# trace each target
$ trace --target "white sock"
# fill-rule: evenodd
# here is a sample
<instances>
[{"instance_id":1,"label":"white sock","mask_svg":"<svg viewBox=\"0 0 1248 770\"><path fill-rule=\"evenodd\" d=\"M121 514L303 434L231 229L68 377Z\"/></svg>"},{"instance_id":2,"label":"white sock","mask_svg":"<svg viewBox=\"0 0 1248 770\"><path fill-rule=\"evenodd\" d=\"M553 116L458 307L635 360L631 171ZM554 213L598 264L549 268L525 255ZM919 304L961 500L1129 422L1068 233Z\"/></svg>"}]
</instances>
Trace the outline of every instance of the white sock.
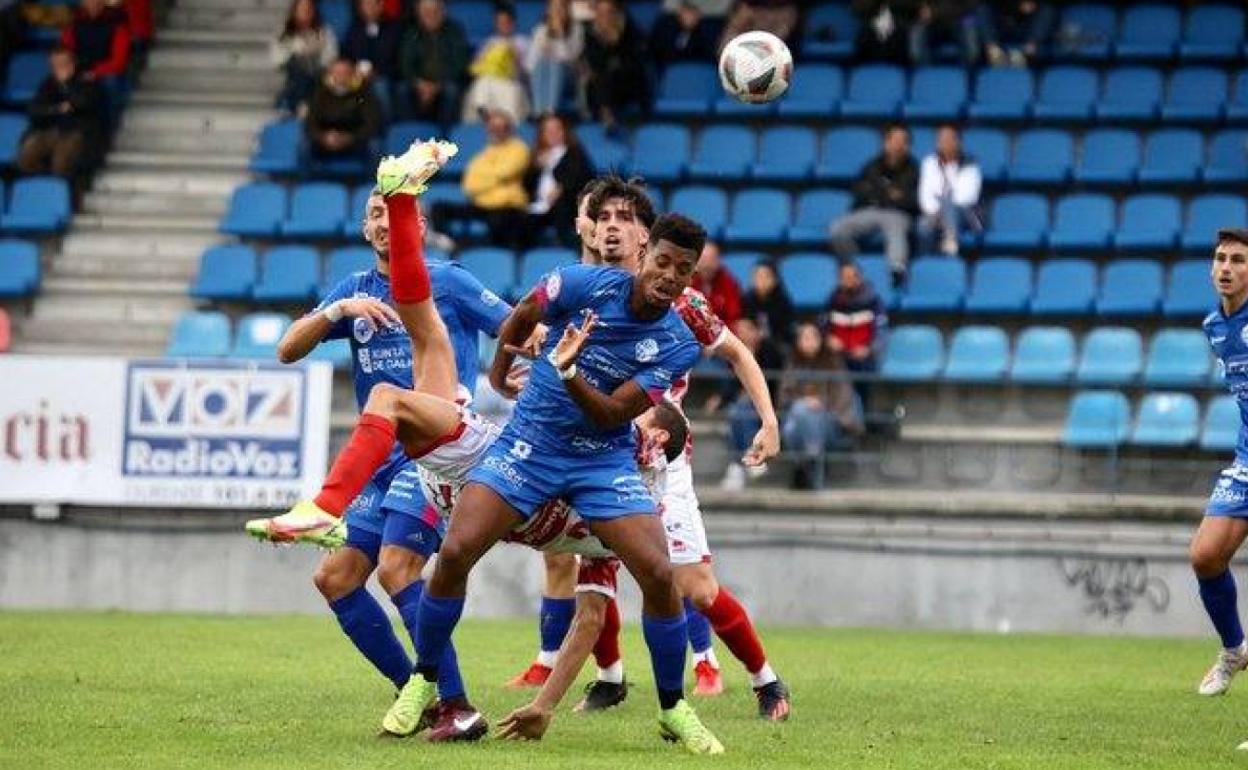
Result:
<instances>
[{"instance_id":1,"label":"white sock","mask_svg":"<svg viewBox=\"0 0 1248 770\"><path fill-rule=\"evenodd\" d=\"M548 668L553 668L557 659L558 651L550 651L540 650L536 658L536 663L537 663Z\"/></svg>"},{"instance_id":2,"label":"white sock","mask_svg":"<svg viewBox=\"0 0 1248 770\"><path fill-rule=\"evenodd\" d=\"M618 660L606 668L597 668L597 680L617 684L623 684L624 670L622 664L622 660Z\"/></svg>"},{"instance_id":3,"label":"white sock","mask_svg":"<svg viewBox=\"0 0 1248 770\"><path fill-rule=\"evenodd\" d=\"M765 686L773 682L777 681L778 678L768 663L764 663L764 665L756 672L750 674L751 683L752 687L757 688Z\"/></svg>"},{"instance_id":4,"label":"white sock","mask_svg":"<svg viewBox=\"0 0 1248 770\"><path fill-rule=\"evenodd\" d=\"M694 666L703 661L707 661L713 669L720 670L720 665L714 651L713 646L704 651L700 652L694 652L692 658Z\"/></svg>"}]
</instances>

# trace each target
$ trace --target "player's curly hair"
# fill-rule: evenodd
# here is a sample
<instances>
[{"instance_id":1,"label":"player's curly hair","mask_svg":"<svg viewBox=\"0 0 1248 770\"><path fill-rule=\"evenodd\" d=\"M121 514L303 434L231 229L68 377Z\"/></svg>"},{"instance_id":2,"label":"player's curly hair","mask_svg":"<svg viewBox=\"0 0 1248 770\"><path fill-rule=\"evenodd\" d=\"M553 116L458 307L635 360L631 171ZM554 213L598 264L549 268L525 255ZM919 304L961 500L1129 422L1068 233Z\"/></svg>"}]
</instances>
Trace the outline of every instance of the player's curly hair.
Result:
<instances>
[{"instance_id":1,"label":"player's curly hair","mask_svg":"<svg viewBox=\"0 0 1248 770\"><path fill-rule=\"evenodd\" d=\"M656 213L652 202L645 188L644 181L638 177L633 177L626 180L616 175L606 175L594 179L583 188L583 192L588 189L589 200L586 212L590 218L596 220L607 200L618 198L631 203L633 210L639 221L648 228L652 227L656 220Z\"/></svg>"},{"instance_id":2,"label":"player's curly hair","mask_svg":"<svg viewBox=\"0 0 1248 770\"><path fill-rule=\"evenodd\" d=\"M697 222L683 215L676 213L668 213L659 217L650 228L650 244L653 245L665 240L683 249L691 250L697 255L701 254L707 240L707 234L704 228Z\"/></svg>"},{"instance_id":3,"label":"player's curly hair","mask_svg":"<svg viewBox=\"0 0 1248 770\"><path fill-rule=\"evenodd\" d=\"M655 405L654 412L656 425L668 433L668 439L664 446L664 455L669 463L673 461L683 453L687 441L689 428L687 420L677 407L671 402L665 399Z\"/></svg>"},{"instance_id":4,"label":"player's curly hair","mask_svg":"<svg viewBox=\"0 0 1248 770\"><path fill-rule=\"evenodd\" d=\"M1244 228L1222 228L1217 231L1216 242L1230 241L1248 246L1248 229Z\"/></svg>"}]
</instances>

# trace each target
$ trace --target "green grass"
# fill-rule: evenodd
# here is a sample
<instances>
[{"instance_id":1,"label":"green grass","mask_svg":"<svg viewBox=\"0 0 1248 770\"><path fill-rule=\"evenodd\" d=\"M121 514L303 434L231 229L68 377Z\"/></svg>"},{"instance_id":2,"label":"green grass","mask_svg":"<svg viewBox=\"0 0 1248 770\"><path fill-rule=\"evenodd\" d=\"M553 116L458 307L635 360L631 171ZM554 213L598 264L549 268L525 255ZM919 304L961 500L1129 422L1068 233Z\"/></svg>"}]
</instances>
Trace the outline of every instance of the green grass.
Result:
<instances>
[{"instance_id":1,"label":"green grass","mask_svg":"<svg viewBox=\"0 0 1248 770\"><path fill-rule=\"evenodd\" d=\"M1248 754L1233 750L1248 734L1248 680L1226 698L1200 699L1193 691L1215 645L1193 641L768 629L765 635L772 661L794 689L794 715L788 723L774 726L755 719L753 698L741 673L730 666L726 695L696 704L728 749L718 760L688 757L656 738L652 683L636 626L626 629L626 661L638 683L627 703L606 715L584 716L563 712L541 743L430 746L419 740L387 741L374 737L392 693L382 680L356 655L328 617L216 617L116 614L0 613L0 765L7 767L189 767L546 768L641 770L709 764L724 768L1191 768L1248 767ZM536 637L533 623L465 622L456 637L474 700L494 721L525 699L499 684L526 664Z\"/></svg>"}]
</instances>

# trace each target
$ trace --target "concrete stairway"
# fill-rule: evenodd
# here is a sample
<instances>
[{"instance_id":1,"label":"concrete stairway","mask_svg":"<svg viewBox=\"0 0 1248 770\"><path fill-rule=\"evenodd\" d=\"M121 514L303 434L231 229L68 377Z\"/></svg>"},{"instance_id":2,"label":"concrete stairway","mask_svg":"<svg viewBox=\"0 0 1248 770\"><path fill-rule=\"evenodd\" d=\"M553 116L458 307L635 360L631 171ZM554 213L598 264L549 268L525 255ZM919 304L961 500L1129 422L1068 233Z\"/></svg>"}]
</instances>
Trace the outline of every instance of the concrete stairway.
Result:
<instances>
[{"instance_id":1,"label":"concrete stairway","mask_svg":"<svg viewBox=\"0 0 1248 770\"><path fill-rule=\"evenodd\" d=\"M115 143L67 234L46 265L44 285L29 316L17 312L14 350L21 352L156 355L164 351L175 318L194 305L186 292L204 248L223 239L215 230L234 187L248 178L247 165L260 127L276 116L271 106L283 80L268 59L268 38L280 26L287 0L180 0L160 30L146 70L123 117Z\"/></svg>"}]
</instances>

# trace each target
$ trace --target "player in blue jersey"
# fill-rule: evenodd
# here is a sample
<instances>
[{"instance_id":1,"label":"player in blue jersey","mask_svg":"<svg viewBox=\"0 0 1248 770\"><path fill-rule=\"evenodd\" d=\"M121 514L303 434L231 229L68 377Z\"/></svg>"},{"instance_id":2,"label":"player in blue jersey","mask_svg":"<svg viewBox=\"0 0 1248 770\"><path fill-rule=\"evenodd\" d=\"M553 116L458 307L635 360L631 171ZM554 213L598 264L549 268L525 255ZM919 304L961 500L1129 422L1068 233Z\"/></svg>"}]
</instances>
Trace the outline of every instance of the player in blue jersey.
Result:
<instances>
[{"instance_id":1,"label":"player in blue jersey","mask_svg":"<svg viewBox=\"0 0 1248 770\"><path fill-rule=\"evenodd\" d=\"M1191 562L1198 581L1201 600L1221 640L1222 648L1215 663L1200 683L1197 691L1203 695L1218 695L1227 691L1235 674L1248 667L1248 651L1238 612L1236 584L1229 567L1232 558L1248 536L1248 229L1224 229L1219 231L1210 272L1220 306L1205 318L1202 325L1240 413L1240 427L1234 462L1220 474L1190 549Z\"/></svg>"}]
</instances>

